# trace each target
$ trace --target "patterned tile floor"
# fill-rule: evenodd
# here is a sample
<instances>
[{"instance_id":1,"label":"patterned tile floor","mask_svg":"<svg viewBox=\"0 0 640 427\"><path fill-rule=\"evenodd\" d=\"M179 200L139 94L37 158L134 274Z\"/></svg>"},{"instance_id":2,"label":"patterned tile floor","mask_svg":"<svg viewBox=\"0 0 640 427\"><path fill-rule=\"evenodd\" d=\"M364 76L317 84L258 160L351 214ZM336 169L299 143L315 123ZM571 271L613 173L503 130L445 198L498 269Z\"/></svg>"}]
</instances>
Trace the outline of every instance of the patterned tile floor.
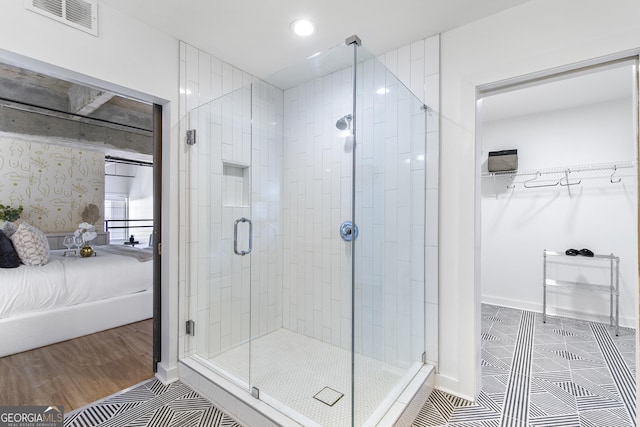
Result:
<instances>
[{"instance_id":1,"label":"patterned tile floor","mask_svg":"<svg viewBox=\"0 0 640 427\"><path fill-rule=\"evenodd\" d=\"M483 388L475 403L434 390L412 426L491 427L505 426L530 427L623 427L636 425L635 364L635 330L622 328L617 338L605 324L548 316L545 324L539 314L490 305L482 305L482 366ZM165 386L155 379L120 394L112 396L89 407L68 414L63 425L68 427L103 426L126 426L155 427L166 426L211 427L240 425L181 382Z\"/></svg>"},{"instance_id":2,"label":"patterned tile floor","mask_svg":"<svg viewBox=\"0 0 640 427\"><path fill-rule=\"evenodd\" d=\"M64 427L86 427L90 426L113 427L163 427L167 426L202 427L242 427L237 422L215 407L208 401L179 381L166 386L154 379L133 387L125 392L113 395L86 408L82 408L65 415Z\"/></svg>"},{"instance_id":3,"label":"patterned tile floor","mask_svg":"<svg viewBox=\"0 0 640 427\"><path fill-rule=\"evenodd\" d=\"M483 388L476 402L472 403L435 390L414 423L415 427L450 426L496 426L541 427L545 426L580 427L623 427L636 425L635 364L635 329L621 328L617 338L609 326L598 323L548 316L545 324L540 314L490 305L482 305L482 368Z\"/></svg>"}]
</instances>

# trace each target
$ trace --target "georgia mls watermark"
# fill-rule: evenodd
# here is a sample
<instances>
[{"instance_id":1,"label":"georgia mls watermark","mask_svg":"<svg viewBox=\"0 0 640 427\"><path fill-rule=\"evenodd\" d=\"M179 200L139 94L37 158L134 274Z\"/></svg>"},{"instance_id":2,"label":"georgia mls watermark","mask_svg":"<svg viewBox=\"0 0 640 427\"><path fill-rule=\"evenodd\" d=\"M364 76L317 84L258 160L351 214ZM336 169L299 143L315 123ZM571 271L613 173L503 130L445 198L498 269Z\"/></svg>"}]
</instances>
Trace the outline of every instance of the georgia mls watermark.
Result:
<instances>
[{"instance_id":1,"label":"georgia mls watermark","mask_svg":"<svg viewBox=\"0 0 640 427\"><path fill-rule=\"evenodd\" d=\"M0 427L63 427L64 411L62 406L0 406Z\"/></svg>"}]
</instances>

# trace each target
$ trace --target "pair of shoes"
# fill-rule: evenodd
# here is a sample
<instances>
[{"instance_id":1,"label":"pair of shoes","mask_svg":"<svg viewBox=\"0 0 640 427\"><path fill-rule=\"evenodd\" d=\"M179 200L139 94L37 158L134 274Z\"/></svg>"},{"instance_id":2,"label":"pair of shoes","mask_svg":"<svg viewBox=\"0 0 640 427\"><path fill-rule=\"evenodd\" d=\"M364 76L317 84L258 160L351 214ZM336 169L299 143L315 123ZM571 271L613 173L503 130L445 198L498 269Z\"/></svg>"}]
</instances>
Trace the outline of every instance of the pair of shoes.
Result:
<instances>
[{"instance_id":1,"label":"pair of shoes","mask_svg":"<svg viewBox=\"0 0 640 427\"><path fill-rule=\"evenodd\" d=\"M584 248L579 251L579 254L586 257L593 257L594 255L594 254L591 250Z\"/></svg>"},{"instance_id":2,"label":"pair of shoes","mask_svg":"<svg viewBox=\"0 0 640 427\"><path fill-rule=\"evenodd\" d=\"M594 253L590 250L585 248L580 250L574 249L569 249L565 251L565 254L569 256L574 256L581 255L587 257L594 257Z\"/></svg>"}]
</instances>

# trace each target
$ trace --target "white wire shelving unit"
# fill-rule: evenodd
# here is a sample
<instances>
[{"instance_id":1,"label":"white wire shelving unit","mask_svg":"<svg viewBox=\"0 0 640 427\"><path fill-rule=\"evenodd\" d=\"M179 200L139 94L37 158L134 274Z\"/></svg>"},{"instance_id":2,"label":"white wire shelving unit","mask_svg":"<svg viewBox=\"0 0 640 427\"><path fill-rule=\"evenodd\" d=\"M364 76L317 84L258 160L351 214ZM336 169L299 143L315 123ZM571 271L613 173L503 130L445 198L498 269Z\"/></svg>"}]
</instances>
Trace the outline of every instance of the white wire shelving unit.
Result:
<instances>
[{"instance_id":1,"label":"white wire shelving unit","mask_svg":"<svg viewBox=\"0 0 640 427\"><path fill-rule=\"evenodd\" d=\"M628 178L634 176L630 173L635 167L635 162L631 161L613 162L589 164L533 169L499 172L486 172L481 174L482 178L488 178L493 179L495 184L504 184L507 189L513 189L519 186L525 188L529 188L552 187L556 186L569 187L581 184L583 179L590 179L607 178L611 184L621 183L624 178Z\"/></svg>"}]
</instances>

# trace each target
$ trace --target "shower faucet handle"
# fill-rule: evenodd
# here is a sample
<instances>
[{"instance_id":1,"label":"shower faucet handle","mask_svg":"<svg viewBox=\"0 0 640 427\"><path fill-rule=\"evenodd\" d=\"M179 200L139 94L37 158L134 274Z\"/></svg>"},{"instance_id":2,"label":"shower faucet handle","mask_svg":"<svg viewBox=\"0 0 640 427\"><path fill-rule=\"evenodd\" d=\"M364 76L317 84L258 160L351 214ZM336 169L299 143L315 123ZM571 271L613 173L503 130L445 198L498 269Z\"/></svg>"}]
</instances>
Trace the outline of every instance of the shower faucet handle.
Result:
<instances>
[{"instance_id":1,"label":"shower faucet handle","mask_svg":"<svg viewBox=\"0 0 640 427\"><path fill-rule=\"evenodd\" d=\"M343 240L348 242L355 240L358 236L358 227L350 221L344 221L340 227L340 234Z\"/></svg>"}]
</instances>

